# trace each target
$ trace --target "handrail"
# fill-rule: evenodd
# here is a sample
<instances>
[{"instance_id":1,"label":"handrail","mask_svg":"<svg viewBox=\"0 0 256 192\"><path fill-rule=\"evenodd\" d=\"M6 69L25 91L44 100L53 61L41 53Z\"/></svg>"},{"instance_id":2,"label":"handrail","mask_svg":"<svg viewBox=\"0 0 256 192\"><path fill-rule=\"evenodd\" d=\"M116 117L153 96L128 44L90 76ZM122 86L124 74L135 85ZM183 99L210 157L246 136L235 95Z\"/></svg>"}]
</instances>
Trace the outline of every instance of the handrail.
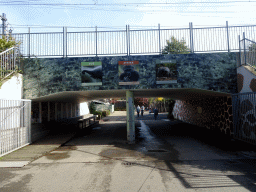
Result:
<instances>
[{"instance_id":1,"label":"handrail","mask_svg":"<svg viewBox=\"0 0 256 192\"><path fill-rule=\"evenodd\" d=\"M18 62L16 62L17 54L17 49L19 48L14 46L0 53L0 79L1 81L11 75L16 70L18 66L17 67Z\"/></svg>"},{"instance_id":2,"label":"handrail","mask_svg":"<svg viewBox=\"0 0 256 192\"><path fill-rule=\"evenodd\" d=\"M0 55L1 55L7 52L16 48L15 46L13 47L12 47L0 53Z\"/></svg>"}]
</instances>

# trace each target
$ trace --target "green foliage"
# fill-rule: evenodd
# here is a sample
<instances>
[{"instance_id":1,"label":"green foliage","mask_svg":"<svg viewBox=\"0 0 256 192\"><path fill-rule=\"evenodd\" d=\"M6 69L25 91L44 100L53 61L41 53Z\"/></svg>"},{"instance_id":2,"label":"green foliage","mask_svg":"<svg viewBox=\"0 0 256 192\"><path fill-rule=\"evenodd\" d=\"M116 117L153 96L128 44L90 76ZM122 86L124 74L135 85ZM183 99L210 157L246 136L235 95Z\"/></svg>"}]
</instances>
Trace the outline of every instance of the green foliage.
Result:
<instances>
[{"instance_id":1,"label":"green foliage","mask_svg":"<svg viewBox=\"0 0 256 192\"><path fill-rule=\"evenodd\" d=\"M96 107L94 102L91 102L89 105L89 109L90 113L96 115L95 113L96 111Z\"/></svg>"},{"instance_id":2,"label":"green foliage","mask_svg":"<svg viewBox=\"0 0 256 192\"><path fill-rule=\"evenodd\" d=\"M108 110L104 111L102 111L102 116L105 117L109 115L110 115L110 111Z\"/></svg>"},{"instance_id":3,"label":"green foliage","mask_svg":"<svg viewBox=\"0 0 256 192\"><path fill-rule=\"evenodd\" d=\"M162 49L162 54L186 54L190 53L189 49L186 45L186 43L184 39L183 39L180 41L179 41L174 37L172 36L170 40L167 40L167 44L163 50Z\"/></svg>"},{"instance_id":4,"label":"green foliage","mask_svg":"<svg viewBox=\"0 0 256 192\"><path fill-rule=\"evenodd\" d=\"M5 37L7 36L2 36L2 38L0 40L0 52L2 52L14 46L19 44L19 43L15 41L13 37L11 37L10 35L9 40Z\"/></svg>"},{"instance_id":5,"label":"green foliage","mask_svg":"<svg viewBox=\"0 0 256 192\"><path fill-rule=\"evenodd\" d=\"M115 111L126 111L126 107L115 107Z\"/></svg>"}]
</instances>

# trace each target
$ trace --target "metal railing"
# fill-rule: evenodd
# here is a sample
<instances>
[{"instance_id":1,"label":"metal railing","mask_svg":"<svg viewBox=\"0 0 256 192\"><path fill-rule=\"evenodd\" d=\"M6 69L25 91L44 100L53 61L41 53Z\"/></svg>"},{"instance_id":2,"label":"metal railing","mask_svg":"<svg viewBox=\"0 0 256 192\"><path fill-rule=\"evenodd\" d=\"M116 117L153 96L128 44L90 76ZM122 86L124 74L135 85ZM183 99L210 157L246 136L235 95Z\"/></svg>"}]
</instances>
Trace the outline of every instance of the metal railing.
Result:
<instances>
[{"instance_id":1,"label":"metal railing","mask_svg":"<svg viewBox=\"0 0 256 192\"><path fill-rule=\"evenodd\" d=\"M240 50L240 65L249 65L255 69L256 71L256 42L253 41L249 39L245 38L245 33L243 33L243 39L238 41L241 43L239 44ZM240 40L240 35L239 38Z\"/></svg>"},{"instance_id":2,"label":"metal railing","mask_svg":"<svg viewBox=\"0 0 256 192\"><path fill-rule=\"evenodd\" d=\"M17 47L13 47L6 50L1 53L0 54L0 81L12 74L13 72L19 68L17 60L18 53L18 49Z\"/></svg>"},{"instance_id":3,"label":"metal railing","mask_svg":"<svg viewBox=\"0 0 256 192\"><path fill-rule=\"evenodd\" d=\"M232 104L233 116L234 134L234 138L240 140L247 142L247 143L256 144L256 113L255 109L256 105L256 93L250 92L248 93L243 93L233 94L232 97Z\"/></svg>"},{"instance_id":4,"label":"metal railing","mask_svg":"<svg viewBox=\"0 0 256 192\"><path fill-rule=\"evenodd\" d=\"M240 26L229 26L227 21L224 27L216 27L194 28L192 23L189 23L189 28L162 29L159 24L157 29L153 29L131 30L129 25L127 25L125 30L107 31L99 31L96 26L95 31L75 32L67 32L67 28L63 26L63 32L30 33L30 27L28 33L13 33L12 35L16 40L21 42L21 52L24 57L31 57L35 56L40 57L61 56L59 57L80 56L120 55L128 55L126 56L142 54L161 54L163 49L166 45L166 41L170 39L173 35L179 41L183 39L192 53L217 52L224 52L239 51L239 41L237 37L244 32L249 39L255 39L255 33L256 25Z\"/></svg>"},{"instance_id":5,"label":"metal railing","mask_svg":"<svg viewBox=\"0 0 256 192\"><path fill-rule=\"evenodd\" d=\"M2 156L28 144L31 143L31 101L29 100L0 100L0 156Z\"/></svg>"}]
</instances>

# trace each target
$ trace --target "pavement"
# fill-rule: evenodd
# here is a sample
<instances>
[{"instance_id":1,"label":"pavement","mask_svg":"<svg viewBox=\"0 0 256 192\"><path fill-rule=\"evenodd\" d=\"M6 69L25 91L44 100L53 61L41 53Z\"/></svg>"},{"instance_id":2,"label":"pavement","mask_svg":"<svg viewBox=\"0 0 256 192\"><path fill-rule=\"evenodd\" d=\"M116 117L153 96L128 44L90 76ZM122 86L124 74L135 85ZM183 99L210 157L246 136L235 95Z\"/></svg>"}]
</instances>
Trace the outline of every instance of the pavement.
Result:
<instances>
[{"instance_id":1,"label":"pavement","mask_svg":"<svg viewBox=\"0 0 256 192\"><path fill-rule=\"evenodd\" d=\"M0 158L0 167L22 167L39 158L47 154L64 145L78 134L74 132L67 132L69 133L52 134L40 139L33 143L10 153ZM167 113L160 113L158 119L161 120L166 121L166 123L161 123L162 127L160 129L158 125L160 122L153 120L153 114L138 117L136 116L136 127L139 127L141 122L146 126L143 122L147 123L150 122L150 130L159 137L161 137L166 143L168 139L168 135L175 133L168 131L170 130L169 123L170 120L167 119ZM236 152L235 154L250 158L256 158L256 154L255 150L252 151L248 150L248 147L253 148L255 147L241 142L237 141L235 142L231 142L232 148ZM126 123L126 112L122 111L116 111L109 116L104 118L99 122L101 125L110 123L111 124L118 124L116 125ZM158 149L157 143L152 136L148 133L146 134L145 130L141 129L139 134L136 128L136 139L138 143L143 137L147 139L148 150ZM123 141L126 140L126 129L121 129L121 128L117 131L119 136ZM176 130L176 135L193 134L190 130L182 131L182 133L177 133L178 128ZM178 120L173 120L173 124L182 124L182 122ZM242 145L244 149L247 149L246 151L237 151ZM224 144L219 141L223 147L222 150L229 145ZM202 138L198 138L202 140L205 138L201 137ZM195 130L199 128L195 126ZM204 133L208 132L204 129ZM212 141L216 143L216 140Z\"/></svg>"},{"instance_id":2,"label":"pavement","mask_svg":"<svg viewBox=\"0 0 256 192\"><path fill-rule=\"evenodd\" d=\"M128 144L126 136L126 113L117 111L101 120L90 132L70 133L49 136L5 156L0 161L3 167L9 165L9 167L0 168L0 191L41 191L132 191L233 191L256 191L255 164L255 159L246 158L237 154L237 150L243 149L240 145L223 139L209 131L177 121L168 121L166 113L160 114L158 120L153 120L153 115L146 113L144 117L136 117L136 144Z\"/></svg>"}]
</instances>

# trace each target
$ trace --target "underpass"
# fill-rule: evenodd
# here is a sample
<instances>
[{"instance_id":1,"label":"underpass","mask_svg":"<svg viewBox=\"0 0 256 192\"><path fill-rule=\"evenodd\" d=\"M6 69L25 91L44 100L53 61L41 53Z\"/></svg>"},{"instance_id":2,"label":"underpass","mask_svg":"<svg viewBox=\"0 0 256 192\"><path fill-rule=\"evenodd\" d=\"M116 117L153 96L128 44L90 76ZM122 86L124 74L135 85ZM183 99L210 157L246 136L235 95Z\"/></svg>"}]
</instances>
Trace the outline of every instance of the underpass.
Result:
<instances>
[{"instance_id":1,"label":"underpass","mask_svg":"<svg viewBox=\"0 0 256 192\"><path fill-rule=\"evenodd\" d=\"M249 158L238 154L238 151L231 151L220 147L204 141L212 137L212 133L205 132L204 136L205 140L195 137L200 131L200 127L198 127L178 121L166 121L166 114L160 114L158 120L153 120L152 115L146 112L144 117L136 118L137 139L135 144L128 144L126 137L126 111L122 112L115 112L111 115L104 118L99 124L94 126L91 132L78 133L71 139L58 148L38 158L22 168L1 168L0 187L2 191L101 191L224 191L255 191L255 159Z\"/></svg>"}]
</instances>

